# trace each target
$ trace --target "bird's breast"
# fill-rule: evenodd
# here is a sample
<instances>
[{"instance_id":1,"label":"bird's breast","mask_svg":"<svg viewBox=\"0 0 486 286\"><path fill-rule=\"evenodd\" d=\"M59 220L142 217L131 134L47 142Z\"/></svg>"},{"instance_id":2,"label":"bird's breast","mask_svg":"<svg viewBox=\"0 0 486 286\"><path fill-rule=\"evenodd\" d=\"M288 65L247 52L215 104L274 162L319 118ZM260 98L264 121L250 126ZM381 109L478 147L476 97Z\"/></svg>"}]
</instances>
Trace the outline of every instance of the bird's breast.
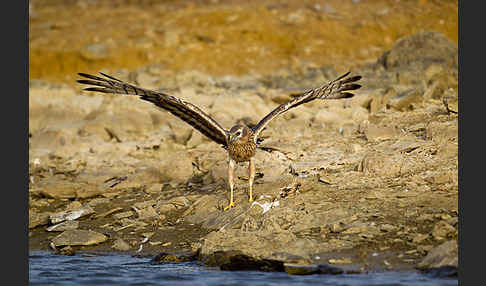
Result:
<instances>
[{"instance_id":1,"label":"bird's breast","mask_svg":"<svg viewBox=\"0 0 486 286\"><path fill-rule=\"evenodd\" d=\"M242 162L249 161L255 154L256 149L256 145L254 142L250 141L249 142L241 143L237 142L231 143L228 146L228 151L231 158L237 162Z\"/></svg>"}]
</instances>

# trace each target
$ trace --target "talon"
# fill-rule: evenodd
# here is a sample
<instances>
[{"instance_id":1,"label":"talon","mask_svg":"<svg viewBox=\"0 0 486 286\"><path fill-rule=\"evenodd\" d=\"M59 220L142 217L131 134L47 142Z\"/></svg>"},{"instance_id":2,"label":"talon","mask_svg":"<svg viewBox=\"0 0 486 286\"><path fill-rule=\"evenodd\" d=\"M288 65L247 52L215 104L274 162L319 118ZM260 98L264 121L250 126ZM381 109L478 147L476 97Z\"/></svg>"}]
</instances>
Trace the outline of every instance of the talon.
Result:
<instances>
[{"instance_id":1,"label":"talon","mask_svg":"<svg viewBox=\"0 0 486 286\"><path fill-rule=\"evenodd\" d=\"M229 210L231 208L235 207L235 206L234 202L230 202L230 203L226 208L225 206L224 211Z\"/></svg>"},{"instance_id":2,"label":"talon","mask_svg":"<svg viewBox=\"0 0 486 286\"><path fill-rule=\"evenodd\" d=\"M250 202L250 203L254 201L252 197L250 197L248 201Z\"/></svg>"}]
</instances>

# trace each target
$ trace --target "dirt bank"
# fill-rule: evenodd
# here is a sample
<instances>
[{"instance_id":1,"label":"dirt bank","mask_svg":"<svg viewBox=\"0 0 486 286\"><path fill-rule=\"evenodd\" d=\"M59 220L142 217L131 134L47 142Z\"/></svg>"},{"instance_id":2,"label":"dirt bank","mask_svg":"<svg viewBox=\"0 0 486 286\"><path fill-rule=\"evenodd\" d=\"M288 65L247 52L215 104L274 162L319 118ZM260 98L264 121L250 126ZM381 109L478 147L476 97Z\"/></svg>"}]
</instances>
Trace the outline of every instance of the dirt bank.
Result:
<instances>
[{"instance_id":1,"label":"dirt bank","mask_svg":"<svg viewBox=\"0 0 486 286\"><path fill-rule=\"evenodd\" d=\"M271 74L280 68L299 67L303 60L319 66L331 65L342 71L374 60L403 36L426 30L440 31L456 44L458 37L458 10L457 1L381 1L308 1L276 1L270 0L230 1L132 1L128 0L106 1L89 1L33 0L29 29L29 75L31 79L42 78L71 83L75 74L80 71L95 72L101 69L116 69L125 68L129 70L155 63L170 71L196 70L213 75Z\"/></svg>"}]
</instances>

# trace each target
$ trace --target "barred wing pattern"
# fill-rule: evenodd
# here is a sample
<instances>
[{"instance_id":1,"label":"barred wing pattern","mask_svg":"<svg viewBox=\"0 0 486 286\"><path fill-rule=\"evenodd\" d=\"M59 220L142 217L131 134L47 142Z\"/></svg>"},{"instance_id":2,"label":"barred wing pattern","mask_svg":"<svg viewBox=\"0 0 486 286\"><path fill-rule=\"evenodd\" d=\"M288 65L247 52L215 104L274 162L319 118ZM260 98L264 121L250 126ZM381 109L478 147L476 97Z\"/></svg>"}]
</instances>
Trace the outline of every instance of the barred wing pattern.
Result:
<instances>
[{"instance_id":1,"label":"barred wing pattern","mask_svg":"<svg viewBox=\"0 0 486 286\"><path fill-rule=\"evenodd\" d=\"M189 124L206 136L217 143L227 147L227 143L228 131L226 130L212 118L196 106L183 100L163 93L141 88L127 83L106 74L100 72L105 78L83 73L77 74L89 80L76 80L79 83L93 86L83 90L101 92L105 93L138 95L141 99L152 103L159 107L168 111Z\"/></svg>"},{"instance_id":2,"label":"barred wing pattern","mask_svg":"<svg viewBox=\"0 0 486 286\"><path fill-rule=\"evenodd\" d=\"M257 141L259 133L265 128L270 121L279 115L293 108L316 99L332 99L349 98L355 95L347 91L359 89L361 85L353 83L361 79L361 76L354 76L346 78L350 72L347 72L336 79L318 88L310 90L299 96L287 102L280 105L267 115L256 125L251 129L254 133L254 139L256 143Z\"/></svg>"}]
</instances>

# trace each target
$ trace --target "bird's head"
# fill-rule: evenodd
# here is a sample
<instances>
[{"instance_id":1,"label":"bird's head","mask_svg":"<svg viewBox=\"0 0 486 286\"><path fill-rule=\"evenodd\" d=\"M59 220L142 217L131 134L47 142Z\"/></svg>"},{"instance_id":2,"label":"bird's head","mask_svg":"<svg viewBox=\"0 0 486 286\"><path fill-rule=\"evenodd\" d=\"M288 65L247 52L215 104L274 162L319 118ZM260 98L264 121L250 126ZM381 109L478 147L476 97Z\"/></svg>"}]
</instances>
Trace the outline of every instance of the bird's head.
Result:
<instances>
[{"instance_id":1,"label":"bird's head","mask_svg":"<svg viewBox=\"0 0 486 286\"><path fill-rule=\"evenodd\" d=\"M247 126L241 125L236 125L232 127L229 132L229 141L232 142L241 141L245 139L249 136L250 132L249 128Z\"/></svg>"}]
</instances>

